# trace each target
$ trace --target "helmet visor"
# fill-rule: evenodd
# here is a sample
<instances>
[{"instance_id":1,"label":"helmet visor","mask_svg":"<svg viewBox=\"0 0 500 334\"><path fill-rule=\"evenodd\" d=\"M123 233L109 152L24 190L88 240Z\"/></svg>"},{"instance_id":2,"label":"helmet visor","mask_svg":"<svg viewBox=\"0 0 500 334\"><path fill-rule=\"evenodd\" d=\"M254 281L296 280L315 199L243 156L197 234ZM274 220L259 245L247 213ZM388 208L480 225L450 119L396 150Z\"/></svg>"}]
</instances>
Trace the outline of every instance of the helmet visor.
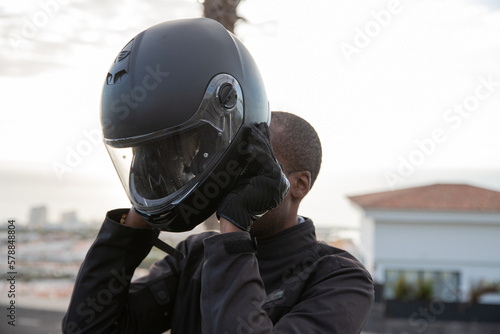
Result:
<instances>
[{"instance_id":1,"label":"helmet visor","mask_svg":"<svg viewBox=\"0 0 500 334\"><path fill-rule=\"evenodd\" d=\"M184 125L139 137L122 140L105 140L106 146L128 196L135 208L146 214L161 214L180 202L187 195L192 191L204 176L208 175L221 158L242 125L243 117L242 93L236 80L229 75L218 75L211 82L207 89L201 106L191 120ZM234 90L234 97L228 96L228 83ZM220 94L225 95L221 99Z\"/></svg>"}]
</instances>

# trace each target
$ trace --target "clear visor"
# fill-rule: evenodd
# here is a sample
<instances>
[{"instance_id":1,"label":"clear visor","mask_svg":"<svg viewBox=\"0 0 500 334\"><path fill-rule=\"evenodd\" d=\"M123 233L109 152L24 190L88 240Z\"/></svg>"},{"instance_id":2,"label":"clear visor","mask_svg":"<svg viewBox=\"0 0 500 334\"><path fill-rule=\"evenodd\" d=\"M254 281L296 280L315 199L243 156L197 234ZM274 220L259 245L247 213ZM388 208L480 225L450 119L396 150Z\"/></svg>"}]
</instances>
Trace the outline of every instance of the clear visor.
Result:
<instances>
[{"instance_id":1,"label":"clear visor","mask_svg":"<svg viewBox=\"0 0 500 334\"><path fill-rule=\"evenodd\" d=\"M240 86L234 78L226 74L222 74L217 76L210 82L199 109L192 119L181 126L160 131L138 137L115 140L105 140L106 147L128 196L135 208L149 214L163 213L179 202L193 190L201 179L213 169L231 143L243 123L243 98Z\"/></svg>"}]
</instances>

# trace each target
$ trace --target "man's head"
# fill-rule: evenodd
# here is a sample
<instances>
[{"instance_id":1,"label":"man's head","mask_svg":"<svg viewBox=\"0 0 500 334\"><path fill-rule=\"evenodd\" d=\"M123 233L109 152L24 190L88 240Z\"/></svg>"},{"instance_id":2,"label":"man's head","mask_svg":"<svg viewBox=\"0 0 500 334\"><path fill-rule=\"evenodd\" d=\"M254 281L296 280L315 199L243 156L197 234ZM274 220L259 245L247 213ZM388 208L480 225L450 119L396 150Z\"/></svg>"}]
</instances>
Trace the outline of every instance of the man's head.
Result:
<instances>
[{"instance_id":1,"label":"man's head","mask_svg":"<svg viewBox=\"0 0 500 334\"><path fill-rule=\"evenodd\" d=\"M320 139L312 126L305 120L291 113L273 111L270 128L271 140L275 155L282 166L284 172L290 183L290 188L287 196L281 204L276 208L268 212L254 223L250 232L253 236L260 237L269 236L294 225L297 223L297 212L301 201L308 193L315 181L319 173L322 159L322 151Z\"/></svg>"}]
</instances>

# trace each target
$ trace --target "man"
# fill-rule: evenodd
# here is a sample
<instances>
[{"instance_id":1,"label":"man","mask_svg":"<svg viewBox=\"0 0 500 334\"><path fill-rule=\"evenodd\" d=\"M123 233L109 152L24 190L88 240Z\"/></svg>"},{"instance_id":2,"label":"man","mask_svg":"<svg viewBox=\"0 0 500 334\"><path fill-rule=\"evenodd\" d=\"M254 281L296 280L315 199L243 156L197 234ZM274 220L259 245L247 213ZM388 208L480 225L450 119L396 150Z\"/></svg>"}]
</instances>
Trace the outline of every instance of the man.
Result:
<instances>
[{"instance_id":1,"label":"man","mask_svg":"<svg viewBox=\"0 0 500 334\"><path fill-rule=\"evenodd\" d=\"M129 285L131 269L139 264L152 247L153 233L146 222L132 209L124 225L118 224L123 210L110 212L98 237L90 252L79 276L94 270L107 271L109 277L107 285L99 291L86 291L86 282L78 279L74 290L85 292L81 298L72 302L64 323L67 332L76 332L82 322L90 332L143 333L160 333L172 327L173 333L359 333L371 309L373 301L373 291L371 277L361 264L347 252L316 242L312 220L296 215L300 202L308 193L318 174L321 160L321 146L314 129L302 119L290 113L273 112L270 130L273 148L290 182L289 193L280 205L255 221L249 233L241 231L227 220L221 218L221 235L209 232L191 236L177 247L187 255L181 263L169 256L152 266L148 276L139 279ZM250 236L256 236L257 250L238 253L224 249L224 241L236 242L250 240ZM107 261L110 253L119 263L96 263Z\"/></svg>"},{"instance_id":2,"label":"man","mask_svg":"<svg viewBox=\"0 0 500 334\"><path fill-rule=\"evenodd\" d=\"M312 220L296 215L301 201L306 196L317 177L321 162L321 144L315 131L306 121L290 113L273 112L269 134L266 121L267 100L258 73L243 46L223 29L205 20L188 20L157 26L138 36L124 48L110 70L103 92L102 122L105 142L134 208L110 211L78 274L71 302L63 323L64 333L161 333L171 328L171 333L359 333L371 309L373 301L373 287L370 275L356 259L346 252L317 242ZM153 265L147 275L130 283L133 272L150 251L158 236L158 230L175 231L198 224L200 219L214 210L220 218L220 233L207 232L190 236L177 246L177 254L167 256ZM146 96L125 114L123 105L119 104L127 89L138 97L137 79L144 84ZM178 93L201 86L203 101L192 104ZM189 112L189 121L168 128L180 113ZM157 79L158 87L154 92L152 79ZM153 115L155 122L141 122ZM200 83L207 68L213 69ZM182 105L171 118L169 112ZM242 64L230 65L235 58ZM199 47L206 53L192 52Z\"/></svg>"}]
</instances>

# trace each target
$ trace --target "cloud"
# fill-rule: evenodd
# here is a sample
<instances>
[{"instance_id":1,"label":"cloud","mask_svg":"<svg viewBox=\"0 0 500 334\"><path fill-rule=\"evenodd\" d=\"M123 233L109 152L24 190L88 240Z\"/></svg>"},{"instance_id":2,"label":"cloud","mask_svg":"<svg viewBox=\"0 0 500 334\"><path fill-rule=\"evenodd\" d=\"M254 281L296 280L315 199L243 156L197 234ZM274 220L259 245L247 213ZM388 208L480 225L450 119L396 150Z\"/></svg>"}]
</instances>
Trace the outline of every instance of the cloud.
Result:
<instances>
[{"instance_id":1,"label":"cloud","mask_svg":"<svg viewBox=\"0 0 500 334\"><path fill-rule=\"evenodd\" d=\"M494 11L496 11L500 10L500 2L497 0L476 0L476 3L483 5Z\"/></svg>"},{"instance_id":2,"label":"cloud","mask_svg":"<svg viewBox=\"0 0 500 334\"><path fill-rule=\"evenodd\" d=\"M139 32L156 23L182 15L193 16L200 16L201 12L196 4L183 1L163 1L159 0L144 2L129 0L115 2L92 0L84 1L64 1L53 0L37 3L29 2L23 6L13 5L0 7L0 45L3 64L0 68L0 75L7 76L23 76L36 74L65 66L70 53L74 50L86 45L109 47L118 42L117 48L126 43L126 39L132 37Z\"/></svg>"}]
</instances>

